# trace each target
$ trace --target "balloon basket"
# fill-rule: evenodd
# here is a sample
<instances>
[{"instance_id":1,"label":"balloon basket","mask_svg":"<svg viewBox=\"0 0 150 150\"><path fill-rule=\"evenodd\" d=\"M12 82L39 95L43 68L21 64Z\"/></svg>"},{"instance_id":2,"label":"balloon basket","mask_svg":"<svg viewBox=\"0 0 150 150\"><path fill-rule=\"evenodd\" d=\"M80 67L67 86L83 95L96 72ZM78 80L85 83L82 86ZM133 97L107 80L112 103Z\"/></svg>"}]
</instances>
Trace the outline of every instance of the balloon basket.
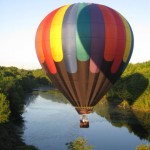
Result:
<instances>
[{"instance_id":1,"label":"balloon basket","mask_svg":"<svg viewBox=\"0 0 150 150\"><path fill-rule=\"evenodd\" d=\"M86 114L82 114L84 115L80 115L80 128L89 128L89 123L88 118Z\"/></svg>"},{"instance_id":2,"label":"balloon basket","mask_svg":"<svg viewBox=\"0 0 150 150\"><path fill-rule=\"evenodd\" d=\"M93 111L93 107L75 107L76 111L79 113L80 117L80 128L89 128L89 121L87 115L88 114L89 114Z\"/></svg>"}]
</instances>

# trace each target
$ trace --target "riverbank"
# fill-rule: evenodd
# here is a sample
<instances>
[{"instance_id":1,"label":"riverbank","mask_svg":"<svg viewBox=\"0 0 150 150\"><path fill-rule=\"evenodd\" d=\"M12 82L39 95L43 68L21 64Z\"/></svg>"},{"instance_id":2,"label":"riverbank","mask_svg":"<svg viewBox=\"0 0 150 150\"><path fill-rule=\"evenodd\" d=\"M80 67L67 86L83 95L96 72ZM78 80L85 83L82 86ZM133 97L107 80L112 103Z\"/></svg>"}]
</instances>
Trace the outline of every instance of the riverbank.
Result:
<instances>
[{"instance_id":1,"label":"riverbank","mask_svg":"<svg viewBox=\"0 0 150 150\"><path fill-rule=\"evenodd\" d=\"M135 111L146 112L150 112L150 61L147 62L134 64L129 64L127 68L119 80L118 80L107 94L106 96L109 102L112 103L113 103L119 107L125 109L129 108Z\"/></svg>"},{"instance_id":2,"label":"riverbank","mask_svg":"<svg viewBox=\"0 0 150 150\"><path fill-rule=\"evenodd\" d=\"M124 108L121 106L122 107L118 107L118 103L111 102L104 98L94 107L94 112L95 112L102 117L103 117L109 121L113 126L121 128L122 127L123 127L127 128L130 133L134 133L134 135L136 135L141 139L148 140L150 143L150 112L146 112L138 111L134 110L129 107Z\"/></svg>"},{"instance_id":3,"label":"riverbank","mask_svg":"<svg viewBox=\"0 0 150 150\"><path fill-rule=\"evenodd\" d=\"M29 146L24 143L20 135L17 130L18 123L18 121L20 125L23 121L21 116L24 111L25 99L26 94L30 92L35 88L37 88L43 84L48 85L49 85L49 81L44 78L44 74L43 72L38 70L36 71L31 71L20 69L13 67L0 67L1 72L0 73L0 150L38 150L33 146Z\"/></svg>"},{"instance_id":4,"label":"riverbank","mask_svg":"<svg viewBox=\"0 0 150 150\"><path fill-rule=\"evenodd\" d=\"M41 150L57 149L61 149L63 150L67 149L65 143L75 140L79 136L86 137L89 142L89 144L95 146L95 150L103 149L105 150L109 150L111 145L111 150L120 149L124 150L128 149L131 150L131 149L135 150L137 146L141 144L141 143L145 144L149 144L150 126L149 120L150 115L144 114L137 114L135 115L132 111L128 111L123 109L118 109L108 105L98 103L96 111L94 107L94 112L88 115L90 125L88 129L80 129L79 124L79 115L71 105L62 100L62 95L59 91L55 89L51 89L51 91L37 92L32 95L28 98L31 103L26 106L26 110L23 115L23 116L26 121L25 124L26 128L24 130L23 138L27 144L32 144L36 146ZM130 144L128 143L130 138ZM113 137L115 133L115 138Z\"/></svg>"},{"instance_id":5,"label":"riverbank","mask_svg":"<svg viewBox=\"0 0 150 150\"><path fill-rule=\"evenodd\" d=\"M34 70L29 70L19 69L15 67L0 67L1 72L0 75L0 130L1 132L0 141L3 145L2 146L9 145L8 150L12 150L9 148L20 144L23 146L25 146L23 142L19 138L14 131L14 127L12 127L12 123L16 118L20 117L24 110L25 100L25 94L33 91L33 89L38 91L41 86L49 86L53 87L52 83L44 73L42 69ZM149 102L150 96L150 61L142 63L134 64L129 64L122 76L113 87L106 95L107 99L104 103L108 103L110 106L113 105L124 110L130 110L135 113L139 111L141 112L145 112L149 113L150 109L150 100ZM4 141L7 141L7 144L3 144ZM11 137L11 133L13 138L9 139ZM2 148L5 150L5 147ZM46 90L48 89L44 89L44 91Z\"/></svg>"},{"instance_id":6,"label":"riverbank","mask_svg":"<svg viewBox=\"0 0 150 150\"><path fill-rule=\"evenodd\" d=\"M16 126L16 125L9 122L10 123L0 124L0 149L3 150L39 150L35 147L30 145L26 145L23 141L21 137L21 133L18 133L21 131L17 130L20 128Z\"/></svg>"}]
</instances>

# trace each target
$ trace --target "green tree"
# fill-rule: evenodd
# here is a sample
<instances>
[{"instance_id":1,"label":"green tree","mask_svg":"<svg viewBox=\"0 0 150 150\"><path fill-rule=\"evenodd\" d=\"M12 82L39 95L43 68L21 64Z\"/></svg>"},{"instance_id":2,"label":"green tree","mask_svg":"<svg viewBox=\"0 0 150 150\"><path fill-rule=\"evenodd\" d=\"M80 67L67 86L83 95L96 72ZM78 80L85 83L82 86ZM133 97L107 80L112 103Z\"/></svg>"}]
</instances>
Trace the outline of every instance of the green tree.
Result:
<instances>
[{"instance_id":1,"label":"green tree","mask_svg":"<svg viewBox=\"0 0 150 150\"><path fill-rule=\"evenodd\" d=\"M68 144L68 150L93 150L94 148L94 146L90 146L88 145L88 141L83 137L79 137L77 138L73 141Z\"/></svg>"},{"instance_id":2,"label":"green tree","mask_svg":"<svg viewBox=\"0 0 150 150\"><path fill-rule=\"evenodd\" d=\"M7 99L6 101L6 96L2 93L0 93L0 123L4 123L8 121L10 113L9 105L9 101Z\"/></svg>"},{"instance_id":3,"label":"green tree","mask_svg":"<svg viewBox=\"0 0 150 150\"><path fill-rule=\"evenodd\" d=\"M140 145L135 149L138 150L150 150L150 145L146 145L142 144Z\"/></svg>"}]
</instances>

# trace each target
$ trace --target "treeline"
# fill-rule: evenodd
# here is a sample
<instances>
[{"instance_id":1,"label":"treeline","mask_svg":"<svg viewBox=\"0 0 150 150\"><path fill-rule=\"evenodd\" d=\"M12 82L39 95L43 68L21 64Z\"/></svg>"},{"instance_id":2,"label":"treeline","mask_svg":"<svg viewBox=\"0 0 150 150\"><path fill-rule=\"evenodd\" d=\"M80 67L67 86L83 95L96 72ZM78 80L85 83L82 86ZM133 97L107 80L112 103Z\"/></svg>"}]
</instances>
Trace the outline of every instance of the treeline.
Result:
<instances>
[{"instance_id":1,"label":"treeline","mask_svg":"<svg viewBox=\"0 0 150 150\"><path fill-rule=\"evenodd\" d=\"M140 111L150 111L150 61L146 61L148 62L133 64L129 64L127 68L121 77L120 80L118 80L111 90L107 93L107 99L110 101L108 102L117 103L115 104L121 107L128 108L129 108Z\"/></svg>"},{"instance_id":2,"label":"treeline","mask_svg":"<svg viewBox=\"0 0 150 150\"><path fill-rule=\"evenodd\" d=\"M52 82L49 79L45 74L42 69L33 70L29 70L19 69L15 67L0 67L0 123L8 121L10 115L10 118L15 118L21 114L22 114L24 105L24 98L26 93L31 91L39 87L48 85L53 86ZM150 61L147 62L134 64L129 64L127 68L120 79L116 83L111 90L107 93L107 97L111 102L116 103L120 106L124 107L128 107L144 111L149 111L150 109L150 93Z\"/></svg>"},{"instance_id":3,"label":"treeline","mask_svg":"<svg viewBox=\"0 0 150 150\"><path fill-rule=\"evenodd\" d=\"M33 70L29 70L19 69L15 67L0 67L0 123L8 121L10 119L8 118L13 119L20 116L21 113L22 115L24 104L24 99L25 95L27 92L31 92L32 90L42 86L49 86L47 85L53 86L52 82L49 79L45 74L42 69ZM134 64L129 64L127 68L120 79L116 83L110 91L106 95L108 100L114 103L117 103L119 107L120 106L124 107L128 107L139 110L145 111L149 111L150 109L150 75L150 61L147 62Z\"/></svg>"},{"instance_id":4,"label":"treeline","mask_svg":"<svg viewBox=\"0 0 150 150\"><path fill-rule=\"evenodd\" d=\"M36 89L42 86L53 86L52 82L49 79L45 74L42 69L33 70L29 70L19 69L15 67L2 67L1 65L0 70L0 131L3 131L0 135L0 149L2 148L3 150L7 149L10 150L9 145L12 143L15 147L16 143L12 138L10 142L8 140L12 131L10 126L5 125L6 122L13 122L15 119L20 118L24 110L25 98L26 93L32 92L33 89ZM130 108L135 110L146 111L150 111L150 61L147 62L134 64L129 64L127 68L120 79L106 95L109 103L111 103L114 105L125 108ZM4 141L9 144L3 144ZM14 136L16 134L12 133ZM4 131L7 131L6 134ZM16 138L18 142L19 140ZM17 148L12 148L15 149Z\"/></svg>"},{"instance_id":5,"label":"treeline","mask_svg":"<svg viewBox=\"0 0 150 150\"><path fill-rule=\"evenodd\" d=\"M22 112L23 114L25 102L25 97L26 93L32 92L33 89L36 89L42 86L53 86L53 85L50 80L49 80L45 74L42 69L33 70L29 70L19 69L15 67L0 67L0 149L7 150L27 150L31 149L34 150L38 150L34 146L26 145L25 144L22 140L20 136L15 130L16 130L15 124L17 122L21 123L23 121L21 117Z\"/></svg>"},{"instance_id":6,"label":"treeline","mask_svg":"<svg viewBox=\"0 0 150 150\"><path fill-rule=\"evenodd\" d=\"M15 130L14 122L19 121L21 124L22 120L21 115L23 113L25 101L24 102L26 93L31 92L35 88L37 88L43 85L51 85L50 81L45 75L41 69L37 70L30 71L30 70L19 69L15 67L4 67L0 66L0 149L7 150L26 150L30 149L37 150L35 147L27 145L23 142L21 138Z\"/></svg>"},{"instance_id":7,"label":"treeline","mask_svg":"<svg viewBox=\"0 0 150 150\"><path fill-rule=\"evenodd\" d=\"M6 122L10 119L14 119L18 118L22 114L24 106L24 102L25 94L32 91L34 89L44 85L45 86L52 85L51 81L50 81L42 70L43 69L33 70L29 70L19 69L15 67L0 67L0 123L2 123Z\"/></svg>"}]
</instances>

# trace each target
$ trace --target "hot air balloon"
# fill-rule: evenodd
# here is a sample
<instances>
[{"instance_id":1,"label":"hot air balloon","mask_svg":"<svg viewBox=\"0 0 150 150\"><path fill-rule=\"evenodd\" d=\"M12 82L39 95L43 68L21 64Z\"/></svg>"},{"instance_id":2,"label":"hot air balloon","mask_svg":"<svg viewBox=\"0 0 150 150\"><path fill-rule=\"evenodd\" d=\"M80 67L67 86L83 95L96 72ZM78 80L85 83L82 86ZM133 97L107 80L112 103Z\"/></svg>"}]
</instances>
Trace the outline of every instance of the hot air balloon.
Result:
<instances>
[{"instance_id":1,"label":"hot air balloon","mask_svg":"<svg viewBox=\"0 0 150 150\"><path fill-rule=\"evenodd\" d=\"M83 115L88 114L92 111L92 109L106 93L111 87L119 78L125 69L130 59L133 49L133 44L134 42L132 29L126 19L119 13L113 9L103 5L90 3L75 3L77 4L66 5L56 9L47 15L42 21L39 26L37 30L35 42L37 56L42 67L46 72L49 77L56 86L64 95L70 102L74 106L78 113Z\"/></svg>"}]
</instances>

